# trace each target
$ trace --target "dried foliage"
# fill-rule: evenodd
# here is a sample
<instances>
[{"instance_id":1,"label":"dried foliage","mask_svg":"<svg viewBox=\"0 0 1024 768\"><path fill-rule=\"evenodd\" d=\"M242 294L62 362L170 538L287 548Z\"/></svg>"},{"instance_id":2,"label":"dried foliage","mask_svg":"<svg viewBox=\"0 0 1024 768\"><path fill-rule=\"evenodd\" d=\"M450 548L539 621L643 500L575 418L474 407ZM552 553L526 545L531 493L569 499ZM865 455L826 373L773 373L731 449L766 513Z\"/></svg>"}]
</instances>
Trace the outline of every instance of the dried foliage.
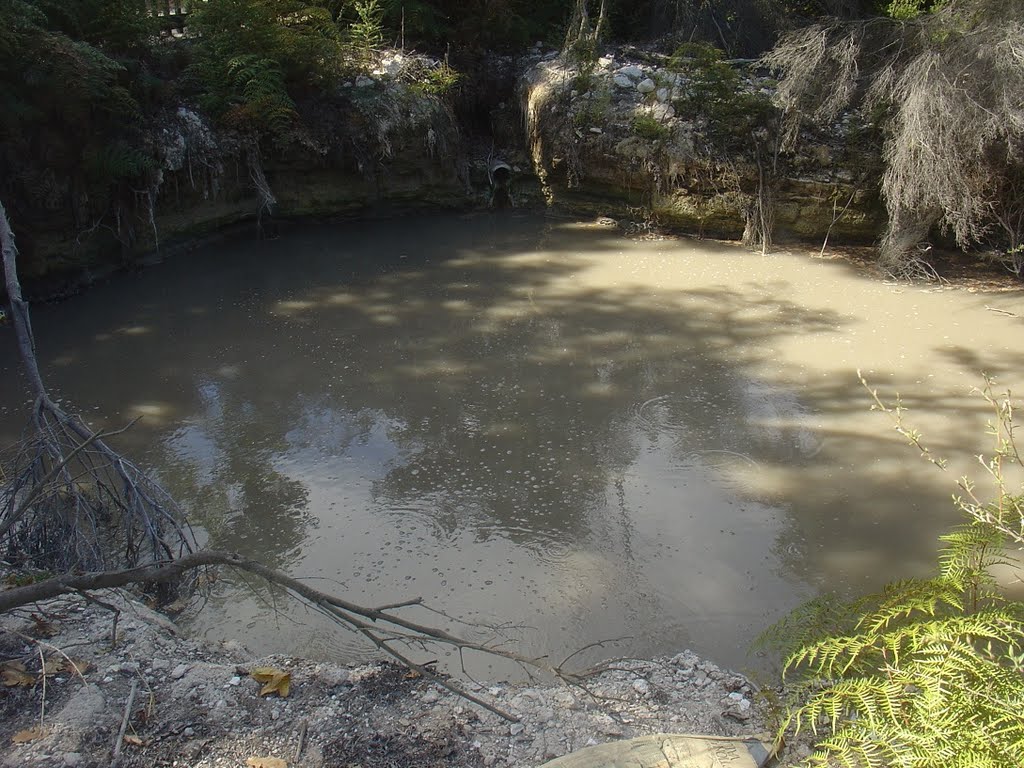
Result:
<instances>
[{"instance_id":1,"label":"dried foliage","mask_svg":"<svg viewBox=\"0 0 1024 768\"><path fill-rule=\"evenodd\" d=\"M930 13L905 21L883 18L852 22L829 20L790 33L762 61L781 74L778 98L787 115L785 138L791 146L805 123L830 124L845 108L860 107L883 127L885 173L881 187L890 216L889 229L881 243L882 264L896 273L919 267L920 245L935 224L951 235L960 247L987 245L1009 255L1024 241L1024 211L1020 195L1024 165L1024 8L1023 0L955 0Z\"/></svg>"},{"instance_id":2,"label":"dried foliage","mask_svg":"<svg viewBox=\"0 0 1024 768\"><path fill-rule=\"evenodd\" d=\"M23 300L16 267L17 252L4 207L0 203L0 233L6 289L10 300L17 345L34 399L28 436L15 448L3 468L5 482L0 491L0 553L6 561L54 571L102 568L170 559L193 550L194 538L175 502L140 469L112 449L106 442L107 434L95 432L50 397L38 369L27 303Z\"/></svg>"}]
</instances>

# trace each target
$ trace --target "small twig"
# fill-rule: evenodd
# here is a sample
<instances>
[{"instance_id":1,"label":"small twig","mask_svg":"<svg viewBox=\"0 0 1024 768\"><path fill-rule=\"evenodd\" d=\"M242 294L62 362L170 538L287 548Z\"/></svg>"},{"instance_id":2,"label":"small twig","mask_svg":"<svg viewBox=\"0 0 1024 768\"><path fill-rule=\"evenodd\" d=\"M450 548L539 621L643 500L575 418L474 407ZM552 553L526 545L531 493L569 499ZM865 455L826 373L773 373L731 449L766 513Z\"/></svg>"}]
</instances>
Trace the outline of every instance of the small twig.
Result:
<instances>
[{"instance_id":1,"label":"small twig","mask_svg":"<svg viewBox=\"0 0 1024 768\"><path fill-rule=\"evenodd\" d=\"M46 695L46 663L41 646L37 646L37 650L40 660L40 673L42 686L40 708L40 719L39 728L42 730L44 722Z\"/></svg>"},{"instance_id":2,"label":"small twig","mask_svg":"<svg viewBox=\"0 0 1024 768\"><path fill-rule=\"evenodd\" d=\"M998 308L987 305L985 305L984 308L989 311L999 314L1004 315L1011 317L1018 318L1021 316L1016 313Z\"/></svg>"},{"instance_id":3,"label":"small twig","mask_svg":"<svg viewBox=\"0 0 1024 768\"><path fill-rule=\"evenodd\" d=\"M423 597L414 598L398 602L378 606L373 610L380 612L399 608L422 605L423 601Z\"/></svg>"},{"instance_id":4,"label":"small twig","mask_svg":"<svg viewBox=\"0 0 1024 768\"><path fill-rule=\"evenodd\" d=\"M296 749L293 760L297 765L304 748L308 726L308 721L304 718L301 723Z\"/></svg>"},{"instance_id":5,"label":"small twig","mask_svg":"<svg viewBox=\"0 0 1024 768\"><path fill-rule=\"evenodd\" d=\"M618 643L627 640L635 639L631 636L622 636L624 637L612 638L593 642L585 645L577 649L567 656L555 666L555 669L561 670L572 659L576 656L586 651L596 647L601 648L609 644Z\"/></svg>"},{"instance_id":6,"label":"small twig","mask_svg":"<svg viewBox=\"0 0 1024 768\"><path fill-rule=\"evenodd\" d=\"M114 747L110 768L116 768L120 763L121 752L137 690L137 680L133 679L132 684L125 708L121 724Z\"/></svg>"},{"instance_id":7,"label":"small twig","mask_svg":"<svg viewBox=\"0 0 1024 768\"><path fill-rule=\"evenodd\" d=\"M61 656L67 661L71 668L72 673L76 675L84 682L84 675L82 669L63 649L45 641L35 638L29 636L5 627L0 630L7 634L17 637L27 643L34 644L40 648L45 647L53 651ZM89 642L81 643L74 645L88 645ZM71 644L64 647L73 647Z\"/></svg>"}]
</instances>

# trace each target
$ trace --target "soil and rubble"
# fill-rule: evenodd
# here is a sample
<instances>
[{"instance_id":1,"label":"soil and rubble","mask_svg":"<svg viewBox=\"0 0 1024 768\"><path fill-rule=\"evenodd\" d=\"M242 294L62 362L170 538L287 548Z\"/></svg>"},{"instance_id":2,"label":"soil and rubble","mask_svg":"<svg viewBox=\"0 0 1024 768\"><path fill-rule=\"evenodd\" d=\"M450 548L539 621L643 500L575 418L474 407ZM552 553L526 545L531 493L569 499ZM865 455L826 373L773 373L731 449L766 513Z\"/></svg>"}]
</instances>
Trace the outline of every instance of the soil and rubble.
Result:
<instances>
[{"instance_id":1,"label":"soil and rubble","mask_svg":"<svg viewBox=\"0 0 1024 768\"><path fill-rule=\"evenodd\" d=\"M236 640L214 646L187 638L168 618L121 594L101 594L102 602L118 608L116 645L111 647L114 612L92 600L70 596L0 617L0 764L6 768L65 768L186 766L203 768L307 766L381 768L396 766L529 767L592 744L660 732L766 736L764 707L748 679L722 669L686 650L671 658L616 661L583 689L555 683L468 684L474 693L520 719L511 723L404 669L384 662L353 666L278 656L256 659ZM259 695L263 686L249 674L263 666L289 673L288 695ZM126 723L125 716L133 687L136 692Z\"/></svg>"}]
</instances>

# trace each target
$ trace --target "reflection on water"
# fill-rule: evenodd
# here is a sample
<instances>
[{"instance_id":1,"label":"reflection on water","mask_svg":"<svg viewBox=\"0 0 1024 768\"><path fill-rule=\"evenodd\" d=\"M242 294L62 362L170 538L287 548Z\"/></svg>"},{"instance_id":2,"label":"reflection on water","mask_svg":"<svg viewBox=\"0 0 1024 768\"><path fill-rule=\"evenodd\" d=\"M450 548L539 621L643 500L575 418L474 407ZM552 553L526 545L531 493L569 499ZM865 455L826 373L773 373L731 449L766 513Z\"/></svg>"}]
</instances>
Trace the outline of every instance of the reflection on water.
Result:
<instances>
[{"instance_id":1,"label":"reflection on water","mask_svg":"<svg viewBox=\"0 0 1024 768\"><path fill-rule=\"evenodd\" d=\"M136 414L145 417L118 445L155 470L219 548L241 551L357 601L380 605L418 594L447 613L487 623L521 624L521 648L558 657L600 638L631 637L593 653L645 655L691 647L725 664L747 665L746 644L767 623L824 585L852 592L925 567L935 549L935 536L952 518L946 481L917 463L869 410L853 371L861 366L877 384L902 391L937 450L965 463L981 438L982 406L967 393L983 371L1017 377L1023 356L1011 346L1009 320L983 308L1020 303L1014 294L986 297L889 286L858 277L843 265L784 255L761 257L727 246L690 242L631 242L606 229L534 217L481 215L303 227L276 241L218 245L95 289L62 305L36 308L35 324L47 378L98 425L115 425ZM237 637L259 651L287 651L352 660L369 649L252 581L223 582L192 626L212 637ZM21 400L10 341L2 395L10 436Z\"/></svg>"}]
</instances>

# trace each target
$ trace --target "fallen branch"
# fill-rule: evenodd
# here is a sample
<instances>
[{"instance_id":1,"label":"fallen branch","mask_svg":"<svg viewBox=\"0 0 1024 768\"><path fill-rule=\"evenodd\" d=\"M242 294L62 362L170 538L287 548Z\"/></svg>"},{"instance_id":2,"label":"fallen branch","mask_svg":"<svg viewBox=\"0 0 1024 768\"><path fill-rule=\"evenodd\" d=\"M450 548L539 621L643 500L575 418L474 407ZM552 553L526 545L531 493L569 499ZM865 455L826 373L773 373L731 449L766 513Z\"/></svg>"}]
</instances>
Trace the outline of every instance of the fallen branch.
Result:
<instances>
[{"instance_id":1,"label":"fallen branch","mask_svg":"<svg viewBox=\"0 0 1024 768\"><path fill-rule=\"evenodd\" d=\"M270 583L283 588L318 610L333 621L363 635L381 651L411 669L456 694L512 722L518 721L516 717L497 708L416 662L405 653L395 648L393 644L426 646L431 644L478 652L511 660L525 667L546 673L569 684L580 685L590 675L589 671L567 672L561 664L552 664L541 658L533 658L493 645L461 637L441 629L409 620L392 612L391 606L377 607L362 606L314 588L292 577L235 553L201 549L176 559L123 570L62 574L46 580L0 592L0 613L63 595L142 584L168 583L181 579L191 570L208 567L229 567L255 574ZM421 600L411 600L400 605L421 605Z\"/></svg>"},{"instance_id":2,"label":"fallen branch","mask_svg":"<svg viewBox=\"0 0 1024 768\"><path fill-rule=\"evenodd\" d=\"M128 698L127 699L122 720L113 749L111 768L117 768L120 763L123 744L129 722L132 709L137 691L137 680L133 680Z\"/></svg>"}]
</instances>

